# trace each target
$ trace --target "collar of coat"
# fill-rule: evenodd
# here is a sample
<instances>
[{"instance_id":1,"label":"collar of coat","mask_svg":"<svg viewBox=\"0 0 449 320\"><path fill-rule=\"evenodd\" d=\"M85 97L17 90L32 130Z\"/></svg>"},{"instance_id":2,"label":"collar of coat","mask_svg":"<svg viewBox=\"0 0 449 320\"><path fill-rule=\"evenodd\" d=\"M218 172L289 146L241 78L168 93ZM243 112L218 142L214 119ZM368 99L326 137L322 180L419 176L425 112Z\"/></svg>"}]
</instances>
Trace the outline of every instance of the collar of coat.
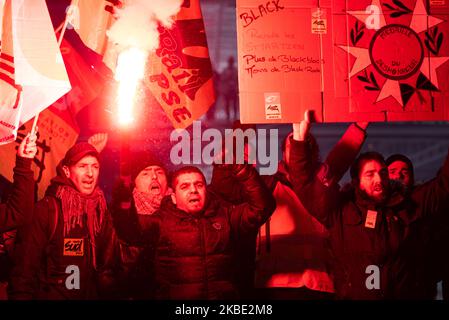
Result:
<instances>
[{"instance_id":1,"label":"collar of coat","mask_svg":"<svg viewBox=\"0 0 449 320\"><path fill-rule=\"evenodd\" d=\"M229 204L222 200L211 192L207 191L206 194L206 200L205 207L202 211L195 213L189 213L176 207L171 198L171 196L167 196L163 198L159 212L161 214L169 213L178 217L184 220L196 219L203 217L210 217L215 216L220 208L224 206L229 206Z\"/></svg>"},{"instance_id":2,"label":"collar of coat","mask_svg":"<svg viewBox=\"0 0 449 320\"><path fill-rule=\"evenodd\" d=\"M415 220L416 216L414 213L415 205L411 199L410 194L410 190L405 189L402 184L391 180L390 183L390 195L383 204L376 203L369 198L363 197L358 188L351 187L351 191L346 190L345 192L352 194L352 201L358 209L358 215L351 217L347 216L345 219L348 224L358 224L365 217L368 210L373 210L381 213L384 212L388 212L399 217L403 222L409 223Z\"/></svg>"}]
</instances>

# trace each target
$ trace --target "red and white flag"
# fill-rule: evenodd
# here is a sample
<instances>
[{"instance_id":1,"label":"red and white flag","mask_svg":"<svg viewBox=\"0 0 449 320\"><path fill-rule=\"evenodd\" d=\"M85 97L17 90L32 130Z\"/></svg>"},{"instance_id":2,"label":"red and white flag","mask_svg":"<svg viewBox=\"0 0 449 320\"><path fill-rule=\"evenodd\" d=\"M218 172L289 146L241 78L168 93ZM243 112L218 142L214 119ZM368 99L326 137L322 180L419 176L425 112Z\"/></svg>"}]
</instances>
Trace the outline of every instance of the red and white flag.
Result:
<instances>
[{"instance_id":1,"label":"red and white flag","mask_svg":"<svg viewBox=\"0 0 449 320\"><path fill-rule=\"evenodd\" d=\"M82 55L73 48L68 41L64 39L61 44L61 52L69 74L72 88L69 92L54 103L48 108L41 112L38 120L39 132L39 138L37 142L38 150L38 154L33 160L33 164L32 168L35 173L35 178L38 188L38 195L39 199L43 197L51 179L56 175L56 167L67 151L76 141L79 133L79 129L76 120L77 113L94 99L102 89L104 84L102 79L97 73L93 71L89 62L84 60ZM33 119L19 127L18 136L15 143L0 146L0 175L12 182L13 169L15 162L16 148L32 127Z\"/></svg>"},{"instance_id":2,"label":"red and white flag","mask_svg":"<svg viewBox=\"0 0 449 320\"><path fill-rule=\"evenodd\" d=\"M44 0L4 0L2 15L2 40L0 54L0 144L10 143L16 139L18 126L26 122L53 103L70 90L70 83L56 39L47 7Z\"/></svg>"}]
</instances>

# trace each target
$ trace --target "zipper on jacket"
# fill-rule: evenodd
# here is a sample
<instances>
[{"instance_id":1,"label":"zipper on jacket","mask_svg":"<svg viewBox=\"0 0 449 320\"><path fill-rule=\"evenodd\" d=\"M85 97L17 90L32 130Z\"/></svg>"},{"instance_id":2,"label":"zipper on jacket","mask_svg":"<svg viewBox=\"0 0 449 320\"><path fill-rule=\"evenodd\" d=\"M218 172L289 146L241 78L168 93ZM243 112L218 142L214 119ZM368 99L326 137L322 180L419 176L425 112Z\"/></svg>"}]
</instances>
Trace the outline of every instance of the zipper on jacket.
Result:
<instances>
[{"instance_id":1,"label":"zipper on jacket","mask_svg":"<svg viewBox=\"0 0 449 320\"><path fill-rule=\"evenodd\" d=\"M209 295L208 278L207 255L205 243L204 224L203 219L198 217L197 222L200 234L200 244L202 249L202 253L204 266L205 276L205 280L206 296L208 299Z\"/></svg>"}]
</instances>

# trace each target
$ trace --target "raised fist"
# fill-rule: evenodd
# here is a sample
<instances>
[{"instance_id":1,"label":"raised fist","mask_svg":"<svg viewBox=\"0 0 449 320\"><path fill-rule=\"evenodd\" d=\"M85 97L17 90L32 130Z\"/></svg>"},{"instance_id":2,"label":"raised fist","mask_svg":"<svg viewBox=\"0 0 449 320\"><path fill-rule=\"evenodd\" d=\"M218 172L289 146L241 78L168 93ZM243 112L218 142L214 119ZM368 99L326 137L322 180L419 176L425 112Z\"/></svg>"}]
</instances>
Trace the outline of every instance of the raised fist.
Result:
<instances>
[{"instance_id":1,"label":"raised fist","mask_svg":"<svg viewBox=\"0 0 449 320\"><path fill-rule=\"evenodd\" d=\"M37 138L36 134L37 130L37 126L35 130L33 133L28 133L22 141L19 146L17 154L21 157L26 158L34 158L37 152L37 143L36 145Z\"/></svg>"}]
</instances>

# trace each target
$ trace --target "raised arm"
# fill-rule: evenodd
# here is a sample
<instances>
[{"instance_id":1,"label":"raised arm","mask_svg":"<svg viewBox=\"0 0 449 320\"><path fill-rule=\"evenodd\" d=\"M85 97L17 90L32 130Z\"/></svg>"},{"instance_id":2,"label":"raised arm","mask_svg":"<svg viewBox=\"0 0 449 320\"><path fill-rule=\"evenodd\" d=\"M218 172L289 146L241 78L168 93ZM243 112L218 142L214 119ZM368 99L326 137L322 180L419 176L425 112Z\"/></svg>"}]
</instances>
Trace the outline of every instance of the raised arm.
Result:
<instances>
[{"instance_id":1,"label":"raised arm","mask_svg":"<svg viewBox=\"0 0 449 320\"><path fill-rule=\"evenodd\" d=\"M300 123L293 125L293 136L291 142L289 175L295 191L305 208L323 224L327 227L332 226L334 219L334 215L338 206L338 192L337 185L333 183L329 185L320 179L314 171L315 166L313 158L306 139L309 133L310 127L310 122L306 111L305 120Z\"/></svg>"},{"instance_id":2,"label":"raised arm","mask_svg":"<svg viewBox=\"0 0 449 320\"><path fill-rule=\"evenodd\" d=\"M232 174L239 182L242 185L246 199L246 203L236 206L231 212L231 224L234 229L237 229L242 232L249 232L258 228L266 222L266 221L274 211L276 207L276 203L274 197L261 178L255 168L248 164L242 164L240 165L229 165L230 174Z\"/></svg>"},{"instance_id":3,"label":"raised arm","mask_svg":"<svg viewBox=\"0 0 449 320\"><path fill-rule=\"evenodd\" d=\"M328 168L328 180L330 184L338 182L356 159L366 138L366 129L368 125L368 122L357 123L351 124L344 134L329 153L325 161Z\"/></svg>"},{"instance_id":4,"label":"raised arm","mask_svg":"<svg viewBox=\"0 0 449 320\"><path fill-rule=\"evenodd\" d=\"M35 199L34 198L34 191L35 185L33 172L31 168L32 161L37 151L35 134L28 134L23 140L19 146L16 158L16 164L14 170L12 192L6 204L0 205L0 233L16 228L29 222L33 213Z\"/></svg>"},{"instance_id":5,"label":"raised arm","mask_svg":"<svg viewBox=\"0 0 449 320\"><path fill-rule=\"evenodd\" d=\"M438 217L445 213L446 215L449 208L449 150L443 165L438 172L435 178L415 188L412 192L412 198L414 202L422 206L422 210L418 210L418 214L425 216L431 216Z\"/></svg>"}]
</instances>

